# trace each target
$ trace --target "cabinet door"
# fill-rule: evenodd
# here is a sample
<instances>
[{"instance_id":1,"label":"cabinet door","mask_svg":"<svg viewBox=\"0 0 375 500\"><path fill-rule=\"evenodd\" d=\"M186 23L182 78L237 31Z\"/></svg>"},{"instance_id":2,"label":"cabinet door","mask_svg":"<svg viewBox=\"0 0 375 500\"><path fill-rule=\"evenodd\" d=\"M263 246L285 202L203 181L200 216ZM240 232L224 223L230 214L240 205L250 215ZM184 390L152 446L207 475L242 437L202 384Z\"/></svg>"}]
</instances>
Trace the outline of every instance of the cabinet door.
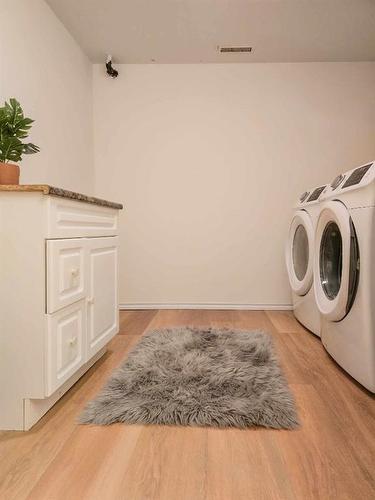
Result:
<instances>
[{"instance_id":1,"label":"cabinet door","mask_svg":"<svg viewBox=\"0 0 375 500\"><path fill-rule=\"evenodd\" d=\"M86 239L75 238L77 239L47 240L47 312L52 313L85 297L86 293L85 266L85 253Z\"/></svg>"},{"instance_id":2,"label":"cabinet door","mask_svg":"<svg viewBox=\"0 0 375 500\"><path fill-rule=\"evenodd\" d=\"M87 265L88 291L87 302L88 314L87 318L88 322L87 339L87 355L89 359L105 345L118 331L119 318L118 303L118 237L106 237L104 238L92 238L87 240Z\"/></svg>"},{"instance_id":3,"label":"cabinet door","mask_svg":"<svg viewBox=\"0 0 375 500\"><path fill-rule=\"evenodd\" d=\"M86 338L86 305L85 300L81 300L52 314L47 316L48 320L47 337L47 386L46 391L48 397L74 374L85 362Z\"/></svg>"}]
</instances>

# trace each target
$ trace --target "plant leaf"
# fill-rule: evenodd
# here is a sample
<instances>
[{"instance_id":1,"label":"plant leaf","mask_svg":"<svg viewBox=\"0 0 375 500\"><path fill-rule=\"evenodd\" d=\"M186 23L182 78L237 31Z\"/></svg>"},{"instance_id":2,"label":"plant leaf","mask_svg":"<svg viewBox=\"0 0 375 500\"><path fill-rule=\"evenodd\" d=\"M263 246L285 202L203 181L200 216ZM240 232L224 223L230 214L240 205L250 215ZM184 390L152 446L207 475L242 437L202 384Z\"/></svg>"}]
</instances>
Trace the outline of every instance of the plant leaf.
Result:
<instances>
[{"instance_id":1,"label":"plant leaf","mask_svg":"<svg viewBox=\"0 0 375 500\"><path fill-rule=\"evenodd\" d=\"M6 160L17 161L21 161L24 146L18 138L14 137L5 137L0 143L0 159L5 162Z\"/></svg>"},{"instance_id":2,"label":"plant leaf","mask_svg":"<svg viewBox=\"0 0 375 500\"><path fill-rule=\"evenodd\" d=\"M33 122L31 118L25 117L20 104L15 98L10 98L9 102L5 102L3 107L0 107L0 161L5 161L9 160L14 161L21 161L23 154L33 154L39 152L39 147L31 143L24 143L20 140L26 138Z\"/></svg>"},{"instance_id":3,"label":"plant leaf","mask_svg":"<svg viewBox=\"0 0 375 500\"><path fill-rule=\"evenodd\" d=\"M40 151L40 148L37 146L31 143L25 143L27 144L23 144L23 153L26 154L34 154Z\"/></svg>"}]
</instances>

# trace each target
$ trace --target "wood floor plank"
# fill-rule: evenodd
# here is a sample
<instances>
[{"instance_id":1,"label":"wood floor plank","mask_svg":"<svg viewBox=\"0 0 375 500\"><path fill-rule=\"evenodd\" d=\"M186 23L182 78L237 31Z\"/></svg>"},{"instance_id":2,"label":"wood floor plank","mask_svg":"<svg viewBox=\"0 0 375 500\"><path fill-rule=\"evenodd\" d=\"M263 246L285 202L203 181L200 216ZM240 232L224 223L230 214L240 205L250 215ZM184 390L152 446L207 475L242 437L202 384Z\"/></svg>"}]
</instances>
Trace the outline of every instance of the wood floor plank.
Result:
<instances>
[{"instance_id":1,"label":"wood floor plank","mask_svg":"<svg viewBox=\"0 0 375 500\"><path fill-rule=\"evenodd\" d=\"M193 326L206 326L210 324L210 311L206 310L177 310L171 309L169 310L159 310L157 314L153 319L147 328L147 330L169 327L177 327L186 325Z\"/></svg>"},{"instance_id":2,"label":"wood floor plank","mask_svg":"<svg viewBox=\"0 0 375 500\"><path fill-rule=\"evenodd\" d=\"M271 500L369 500L375 497L374 467L375 447L375 410L374 397L352 380L326 353L319 339L305 330L288 311L266 311L163 310L159 311L121 311L120 334L113 339L108 352L47 414L30 432L0 432L0 498L6 500L67 500L239 500L257 499ZM97 394L110 375L145 332L151 329L184 325L224 327L246 329L261 329L272 334L283 370L295 396L302 427L294 431L183 428L179 427L114 425L107 427L77 425L76 419L85 404Z\"/></svg>"},{"instance_id":3,"label":"wood floor plank","mask_svg":"<svg viewBox=\"0 0 375 500\"><path fill-rule=\"evenodd\" d=\"M242 430L234 429L224 430L209 429L208 435L207 473L206 498L210 500L243 499L294 499L289 483L288 477L283 469L279 467L278 454L269 450L269 431L263 429L251 430Z\"/></svg>"},{"instance_id":4,"label":"wood floor plank","mask_svg":"<svg viewBox=\"0 0 375 500\"><path fill-rule=\"evenodd\" d=\"M29 495L30 500L48 499L63 500L63 499L88 498L87 492L90 488L92 481L96 480L107 458L107 455L111 454L115 448L118 437L119 429L115 427L95 426L87 426L87 428L77 427L53 461L39 480Z\"/></svg>"},{"instance_id":5,"label":"wood floor plank","mask_svg":"<svg viewBox=\"0 0 375 500\"><path fill-rule=\"evenodd\" d=\"M347 437L351 432L355 431L352 424L351 429L345 429L339 426L335 414L328 410L325 401L320 393L311 385L293 385L291 387L296 397L301 421L301 427L293 433L282 431L273 434L273 438L285 461L288 465L288 471L293 473L293 488L297 498L315 499L324 500L328 498L349 499L365 498L370 499L374 492L371 483L361 469L360 464L348 445ZM357 481L352 481L354 476Z\"/></svg>"},{"instance_id":6,"label":"wood floor plank","mask_svg":"<svg viewBox=\"0 0 375 500\"><path fill-rule=\"evenodd\" d=\"M206 440L207 430L198 428L188 428L149 426L144 428L136 446L131 463L122 480L122 491L126 491L126 499L142 500L147 498L151 498L159 500L172 499L188 500L192 499L201 500L205 499L205 480Z\"/></svg>"},{"instance_id":7,"label":"wood floor plank","mask_svg":"<svg viewBox=\"0 0 375 500\"><path fill-rule=\"evenodd\" d=\"M156 315L158 311L154 310L138 310L136 311L130 310L128 311L121 311L120 318L120 326L119 335L141 335L146 329L149 324Z\"/></svg>"},{"instance_id":8,"label":"wood floor plank","mask_svg":"<svg viewBox=\"0 0 375 500\"><path fill-rule=\"evenodd\" d=\"M274 325L277 331L281 333L285 333L302 332L306 330L303 327L296 319L291 311L266 311L266 314Z\"/></svg>"}]
</instances>

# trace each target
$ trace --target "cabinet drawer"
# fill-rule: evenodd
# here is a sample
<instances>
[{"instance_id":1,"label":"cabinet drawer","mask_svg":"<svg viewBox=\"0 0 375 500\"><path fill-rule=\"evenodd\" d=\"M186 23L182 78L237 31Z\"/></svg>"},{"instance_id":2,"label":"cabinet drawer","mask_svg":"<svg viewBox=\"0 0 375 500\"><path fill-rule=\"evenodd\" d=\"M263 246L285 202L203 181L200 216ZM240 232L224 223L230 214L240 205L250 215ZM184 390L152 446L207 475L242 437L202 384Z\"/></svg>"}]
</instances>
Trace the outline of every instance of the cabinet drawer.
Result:
<instances>
[{"instance_id":1,"label":"cabinet drawer","mask_svg":"<svg viewBox=\"0 0 375 500\"><path fill-rule=\"evenodd\" d=\"M47 312L52 313L85 297L86 293L85 244L85 239L78 239L56 240L47 240Z\"/></svg>"},{"instance_id":2,"label":"cabinet drawer","mask_svg":"<svg viewBox=\"0 0 375 500\"><path fill-rule=\"evenodd\" d=\"M84 300L80 301L57 312L52 315L47 316L48 325L47 330L46 354L47 360L46 364L47 368L46 395L49 396L63 384L67 380L85 363L86 354L85 350L86 326L86 305Z\"/></svg>"},{"instance_id":3,"label":"cabinet drawer","mask_svg":"<svg viewBox=\"0 0 375 500\"><path fill-rule=\"evenodd\" d=\"M48 225L47 238L71 238L75 237L112 236L118 234L118 210L107 207L90 204L72 200L68 200L61 198L48 197L47 205L48 221Z\"/></svg>"}]
</instances>

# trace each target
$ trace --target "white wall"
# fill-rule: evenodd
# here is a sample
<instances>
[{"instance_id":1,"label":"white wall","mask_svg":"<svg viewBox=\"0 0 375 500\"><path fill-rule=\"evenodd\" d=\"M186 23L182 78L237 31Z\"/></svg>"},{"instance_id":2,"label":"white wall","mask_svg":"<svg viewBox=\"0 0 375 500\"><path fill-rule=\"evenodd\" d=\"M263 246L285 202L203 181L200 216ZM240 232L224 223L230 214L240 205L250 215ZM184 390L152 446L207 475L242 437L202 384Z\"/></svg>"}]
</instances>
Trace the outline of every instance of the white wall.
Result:
<instances>
[{"instance_id":1,"label":"white wall","mask_svg":"<svg viewBox=\"0 0 375 500\"><path fill-rule=\"evenodd\" d=\"M91 194L94 188L92 126L92 65L65 28L43 0L0 0L0 102L15 96L20 101L26 115L36 120L29 139L41 147L40 154L25 157L21 164L21 183L47 183Z\"/></svg>"},{"instance_id":2,"label":"white wall","mask_svg":"<svg viewBox=\"0 0 375 500\"><path fill-rule=\"evenodd\" d=\"M276 305L290 303L289 288L284 263L284 246L292 205L299 194L305 189L331 180L338 173L375 158L375 63L304 63L298 64L159 65L124 65L119 67L120 75L116 80L107 78L101 66L94 66L94 128L96 187L97 194L124 202L126 209L121 218L121 283L120 302L124 304L171 303L259 304Z\"/></svg>"},{"instance_id":3,"label":"white wall","mask_svg":"<svg viewBox=\"0 0 375 500\"><path fill-rule=\"evenodd\" d=\"M326 182L338 173L375 157L375 63L343 63L188 65L122 65L118 80L107 79L102 66L94 66L94 144L92 134L92 67L86 56L43 0L0 0L0 101L13 96L19 99L26 113L36 120L30 139L41 147L41 154L26 157L22 163L21 183L48 183L90 194L95 188L96 195L125 202L126 209L121 218L121 303L126 304L288 304L290 300L284 261L284 244L291 207L298 194L306 188Z\"/></svg>"}]
</instances>

